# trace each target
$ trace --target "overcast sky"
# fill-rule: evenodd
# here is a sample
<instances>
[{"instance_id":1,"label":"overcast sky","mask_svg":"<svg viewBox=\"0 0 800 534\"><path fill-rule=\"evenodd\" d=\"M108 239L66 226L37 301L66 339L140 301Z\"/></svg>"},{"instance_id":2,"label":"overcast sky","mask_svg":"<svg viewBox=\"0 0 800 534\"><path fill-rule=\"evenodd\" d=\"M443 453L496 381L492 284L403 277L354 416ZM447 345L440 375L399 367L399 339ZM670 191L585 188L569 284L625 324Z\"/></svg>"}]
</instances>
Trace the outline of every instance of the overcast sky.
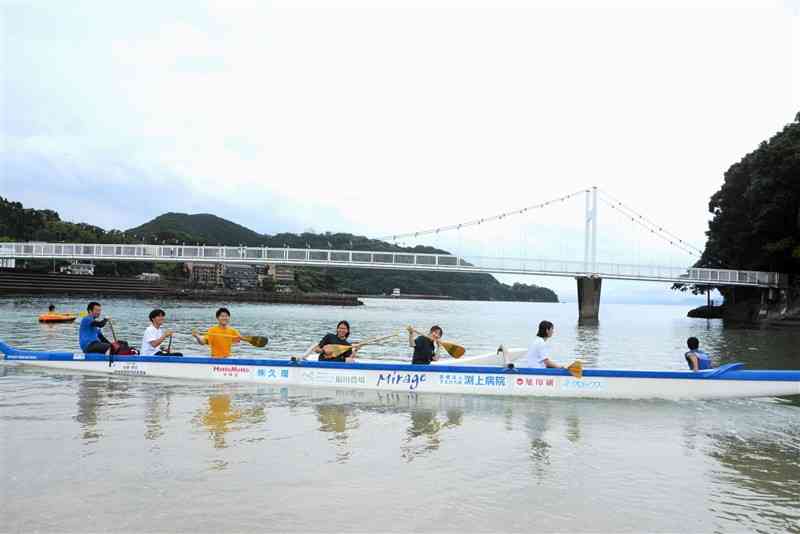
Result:
<instances>
[{"instance_id":1,"label":"overcast sky","mask_svg":"<svg viewBox=\"0 0 800 534\"><path fill-rule=\"evenodd\" d=\"M138 225L166 211L210 212L267 234L283 231L344 231L376 237L450 224L534 204L595 185L702 249L709 197L721 186L724 170L788 123L800 109L800 3L796 1L535 2L491 1L216 2L0 1L2 95L0 113L1 194L31 207L56 209L64 219L123 229ZM499 225L405 242L430 244L465 254L510 255L580 261L583 253L583 197ZM688 266L696 259L649 235L601 204L598 251L601 261ZM617 282L603 287L608 299L676 300L664 285ZM527 281L555 288L563 299L575 299L573 279L528 277Z\"/></svg>"}]
</instances>

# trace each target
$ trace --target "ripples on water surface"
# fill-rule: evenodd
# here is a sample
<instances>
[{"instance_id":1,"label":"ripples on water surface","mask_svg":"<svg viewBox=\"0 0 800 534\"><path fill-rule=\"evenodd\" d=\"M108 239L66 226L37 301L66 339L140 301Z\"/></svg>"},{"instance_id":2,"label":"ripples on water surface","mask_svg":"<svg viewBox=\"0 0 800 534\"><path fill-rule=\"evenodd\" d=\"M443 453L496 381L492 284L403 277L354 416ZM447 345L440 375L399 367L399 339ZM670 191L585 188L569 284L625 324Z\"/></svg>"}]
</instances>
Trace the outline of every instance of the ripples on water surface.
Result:
<instances>
[{"instance_id":1,"label":"ripples on water surface","mask_svg":"<svg viewBox=\"0 0 800 534\"><path fill-rule=\"evenodd\" d=\"M0 365L0 409L3 531L392 531L731 531L800 532L800 403L797 398L702 402L540 400L362 392L99 376ZM237 353L251 356L300 353L343 318L350 319L355 339L391 332L410 322L422 327L436 322L472 353L496 348L499 342L523 347L539 319L555 321L557 347L564 360L580 354L596 367L681 368L684 338L695 334L719 362L742 361L761 368L798 368L797 332L723 328L722 322L686 319L681 307L604 305L599 327L576 327L575 304L533 304L370 300L361 308L231 305L234 325L245 331L270 335L270 350L240 347ZM39 325L34 320L49 301L35 299L0 302L0 338L28 348L75 350L76 325ZM105 310L116 319L118 335L138 344L151 304L143 301L105 300ZM184 331L212 324L214 307L208 304L166 304L169 327ZM386 357L410 354L401 341L371 349L369 355ZM84 301L55 301L59 308L79 310ZM197 353L184 343L178 350Z\"/></svg>"}]
</instances>

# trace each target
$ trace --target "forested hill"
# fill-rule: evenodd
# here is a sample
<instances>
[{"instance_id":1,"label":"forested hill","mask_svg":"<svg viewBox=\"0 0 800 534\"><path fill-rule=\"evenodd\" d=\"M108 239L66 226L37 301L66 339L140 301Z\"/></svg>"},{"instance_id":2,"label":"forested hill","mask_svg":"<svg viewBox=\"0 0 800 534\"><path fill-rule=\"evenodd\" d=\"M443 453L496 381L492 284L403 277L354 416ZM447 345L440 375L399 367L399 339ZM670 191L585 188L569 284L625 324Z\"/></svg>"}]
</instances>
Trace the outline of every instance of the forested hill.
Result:
<instances>
[{"instance_id":1,"label":"forested hill","mask_svg":"<svg viewBox=\"0 0 800 534\"><path fill-rule=\"evenodd\" d=\"M126 231L149 241L156 242L181 243L226 244L231 244L251 246L261 246L264 241L264 236L243 226L211 214L194 214L174 213L170 212L159 216L144 224Z\"/></svg>"},{"instance_id":2,"label":"forested hill","mask_svg":"<svg viewBox=\"0 0 800 534\"><path fill-rule=\"evenodd\" d=\"M707 232L708 238L704 252L696 266L771 271L793 274L796 281L800 268L800 112L795 120L727 170L722 187L710 198L709 211L714 215Z\"/></svg>"},{"instance_id":3,"label":"forested hill","mask_svg":"<svg viewBox=\"0 0 800 534\"><path fill-rule=\"evenodd\" d=\"M274 235L260 234L243 226L210 214L196 214L166 213L140 226L125 231L113 230L107 231L99 227L62 221L55 211L26 209L19 203L0 198L0 240L77 242L92 243L130 242L163 243L185 243L311 248L356 249L382 251L400 251L424 253L448 253L444 250L422 246L410 248L347 233L303 234L282 233ZM301 290L369 294L387 293L396 287L406 294L438 295L461 299L558 302L558 296L550 289L533 285L522 284L506 285L487 274L446 273L356 269L326 269L304 268L296 270L297 285ZM130 275L131 268L145 268L144 264L132 264L124 270Z\"/></svg>"}]
</instances>

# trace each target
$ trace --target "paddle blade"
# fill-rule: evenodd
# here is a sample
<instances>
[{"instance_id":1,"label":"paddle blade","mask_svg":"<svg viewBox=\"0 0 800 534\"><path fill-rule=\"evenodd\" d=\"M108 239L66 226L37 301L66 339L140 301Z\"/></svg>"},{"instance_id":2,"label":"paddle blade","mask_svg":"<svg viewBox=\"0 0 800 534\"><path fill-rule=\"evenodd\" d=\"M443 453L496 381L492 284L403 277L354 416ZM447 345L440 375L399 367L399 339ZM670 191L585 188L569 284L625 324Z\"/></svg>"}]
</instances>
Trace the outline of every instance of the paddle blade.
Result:
<instances>
[{"instance_id":1,"label":"paddle blade","mask_svg":"<svg viewBox=\"0 0 800 534\"><path fill-rule=\"evenodd\" d=\"M454 343L443 341L438 342L448 353L451 357L455 358L459 358L464 355L466 351L464 347Z\"/></svg>"},{"instance_id":2,"label":"paddle blade","mask_svg":"<svg viewBox=\"0 0 800 534\"><path fill-rule=\"evenodd\" d=\"M260 348L266 346L268 342L268 338L265 336L241 336L241 339L253 346Z\"/></svg>"},{"instance_id":3,"label":"paddle blade","mask_svg":"<svg viewBox=\"0 0 800 534\"><path fill-rule=\"evenodd\" d=\"M575 378L581 379L583 375L582 374L583 370L582 367L582 363L578 360L575 361L566 368Z\"/></svg>"},{"instance_id":4,"label":"paddle blade","mask_svg":"<svg viewBox=\"0 0 800 534\"><path fill-rule=\"evenodd\" d=\"M326 354L329 358L333 357L337 357L350 350L352 350L352 346L346 345L326 345L325 348L330 348L331 350L330 355ZM320 361L324 361L325 358L321 358Z\"/></svg>"}]
</instances>

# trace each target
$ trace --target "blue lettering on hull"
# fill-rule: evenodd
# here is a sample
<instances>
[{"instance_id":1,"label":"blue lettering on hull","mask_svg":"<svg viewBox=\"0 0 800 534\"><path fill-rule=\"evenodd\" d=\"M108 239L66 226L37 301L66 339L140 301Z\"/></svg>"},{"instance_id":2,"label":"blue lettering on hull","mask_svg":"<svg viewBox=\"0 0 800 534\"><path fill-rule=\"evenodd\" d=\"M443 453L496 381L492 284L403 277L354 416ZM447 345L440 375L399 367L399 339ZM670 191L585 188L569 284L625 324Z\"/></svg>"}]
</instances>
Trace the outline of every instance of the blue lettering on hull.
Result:
<instances>
[{"instance_id":1,"label":"blue lettering on hull","mask_svg":"<svg viewBox=\"0 0 800 534\"><path fill-rule=\"evenodd\" d=\"M413 373L392 372L388 373L379 373L376 386L389 385L408 384L409 390L416 390L422 382L426 382L426 375L421 373Z\"/></svg>"}]
</instances>

